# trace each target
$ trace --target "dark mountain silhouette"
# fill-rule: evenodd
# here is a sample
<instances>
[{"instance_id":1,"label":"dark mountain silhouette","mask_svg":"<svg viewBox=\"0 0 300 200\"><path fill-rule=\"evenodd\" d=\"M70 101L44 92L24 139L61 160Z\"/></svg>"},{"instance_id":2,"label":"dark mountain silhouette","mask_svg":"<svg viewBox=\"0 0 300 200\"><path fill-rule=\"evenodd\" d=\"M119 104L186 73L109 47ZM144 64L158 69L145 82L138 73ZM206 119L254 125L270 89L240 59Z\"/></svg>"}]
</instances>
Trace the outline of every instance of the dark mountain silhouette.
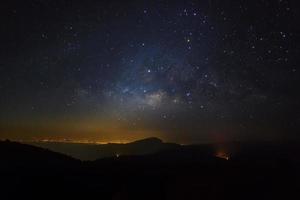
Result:
<instances>
[{"instance_id":1,"label":"dark mountain silhouette","mask_svg":"<svg viewBox=\"0 0 300 200\"><path fill-rule=\"evenodd\" d=\"M41 147L65 154L83 160L95 160L101 158L118 156L123 155L142 155L149 154L157 152L168 149L178 148L179 146L178 144L170 143L165 143L161 140L153 137L154 138L148 138L124 144L111 143L105 144L81 144L75 143L41 142L29 143L29 144Z\"/></svg>"},{"instance_id":2,"label":"dark mountain silhouette","mask_svg":"<svg viewBox=\"0 0 300 200\"><path fill-rule=\"evenodd\" d=\"M75 163L80 161L60 153L56 153L46 149L30 145L13 142L7 140L5 141L0 141L0 149L1 167L7 166L11 167L12 165L21 167L25 167L27 165L36 165L40 167L45 166L49 167L50 166L59 167L59 166L68 164L71 165Z\"/></svg>"},{"instance_id":3,"label":"dark mountain silhouette","mask_svg":"<svg viewBox=\"0 0 300 200\"><path fill-rule=\"evenodd\" d=\"M7 141L0 141L0 199L44 199L51 196L51 189L58 195L58 191L64 188L64 190L68 188L68 180L73 174L77 172L81 165L81 161L68 156L41 148L25 144L22 144L5 140Z\"/></svg>"},{"instance_id":4,"label":"dark mountain silhouette","mask_svg":"<svg viewBox=\"0 0 300 200\"><path fill-rule=\"evenodd\" d=\"M67 156L37 147L7 141L0 143L0 177L1 199L69 199L76 198L89 199L93 198L106 199L190 199L290 199L298 199L299 183L300 178L299 171L299 144L284 143L280 144L265 142L216 144L205 145L176 146L176 148L163 149L154 153L141 155L124 155L109 157L92 161L82 162ZM158 139L153 138L132 143L130 144L134 146L159 144L163 143ZM221 150L229 154L229 159L215 156Z\"/></svg>"}]
</instances>

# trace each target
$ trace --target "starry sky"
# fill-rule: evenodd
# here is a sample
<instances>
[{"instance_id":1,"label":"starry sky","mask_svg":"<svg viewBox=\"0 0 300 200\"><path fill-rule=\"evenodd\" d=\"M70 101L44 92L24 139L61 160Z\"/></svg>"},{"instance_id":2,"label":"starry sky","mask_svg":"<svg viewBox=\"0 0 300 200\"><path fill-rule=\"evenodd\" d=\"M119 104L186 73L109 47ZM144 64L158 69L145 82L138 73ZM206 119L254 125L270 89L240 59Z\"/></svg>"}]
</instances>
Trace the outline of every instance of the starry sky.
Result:
<instances>
[{"instance_id":1,"label":"starry sky","mask_svg":"<svg viewBox=\"0 0 300 200\"><path fill-rule=\"evenodd\" d=\"M266 140L298 138L300 119L300 97L299 40L300 26L299 5L298 1L274 0L255 0L251 1L239 0L167 1L159 0L147 1L143 0L129 1L106 0L100 1L29 0L27 1L1 1L0 64L0 137L18 140L37 140L42 139L65 140L82 140L108 142L113 141L130 141L152 136L168 141L183 143L194 143L216 141L259 139Z\"/></svg>"}]
</instances>

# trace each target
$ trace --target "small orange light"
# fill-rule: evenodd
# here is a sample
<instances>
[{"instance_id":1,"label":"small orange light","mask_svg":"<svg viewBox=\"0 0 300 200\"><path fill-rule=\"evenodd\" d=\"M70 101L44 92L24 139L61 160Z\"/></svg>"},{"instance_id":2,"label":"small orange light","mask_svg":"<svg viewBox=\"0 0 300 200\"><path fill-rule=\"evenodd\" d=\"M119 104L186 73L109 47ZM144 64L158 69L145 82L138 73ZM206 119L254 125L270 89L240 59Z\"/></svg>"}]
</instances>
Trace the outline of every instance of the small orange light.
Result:
<instances>
[{"instance_id":1,"label":"small orange light","mask_svg":"<svg viewBox=\"0 0 300 200\"><path fill-rule=\"evenodd\" d=\"M229 160L229 156L224 152L220 152L222 151L218 152L217 152L215 156L219 158L220 158L224 159Z\"/></svg>"}]
</instances>

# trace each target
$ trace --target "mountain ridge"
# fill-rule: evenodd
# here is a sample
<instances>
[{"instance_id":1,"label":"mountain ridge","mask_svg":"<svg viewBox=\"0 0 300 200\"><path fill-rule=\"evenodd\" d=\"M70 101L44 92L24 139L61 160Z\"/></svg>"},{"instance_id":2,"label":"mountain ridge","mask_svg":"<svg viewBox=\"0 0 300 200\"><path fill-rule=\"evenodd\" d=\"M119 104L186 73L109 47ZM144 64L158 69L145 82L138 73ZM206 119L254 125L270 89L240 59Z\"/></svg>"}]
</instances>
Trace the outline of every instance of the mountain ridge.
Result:
<instances>
[{"instance_id":1,"label":"mountain ridge","mask_svg":"<svg viewBox=\"0 0 300 200\"><path fill-rule=\"evenodd\" d=\"M69 143L42 142L28 142L27 144L44 148L57 152L59 152L73 157L82 160L94 160L103 158L108 157L112 157L122 155L145 155L155 153L163 150L172 149L180 147L180 145L175 143L165 143L160 139L156 137L150 137L128 143L121 143L93 144Z\"/></svg>"},{"instance_id":2,"label":"mountain ridge","mask_svg":"<svg viewBox=\"0 0 300 200\"><path fill-rule=\"evenodd\" d=\"M58 196L69 199L80 197L86 199L101 195L102 199L187 199L264 199L261 197L269 197L266 199L273 199L296 196L299 190L299 175L298 171L300 164L289 158L283 159L273 154L277 152L281 154L286 147L279 145L265 146L268 148L261 148L254 144L244 146L240 155L229 159L218 158L214 154L214 145L194 145L164 150L156 153L144 155L124 155L104 158L93 161L80 162L67 156L37 147L7 141L0 143L0 187L4 192L1 199L39 199L46 194L49 199L53 199ZM287 147L287 153L297 156L298 151L291 151ZM264 153L263 159L258 157ZM56 160L62 161L57 164Z\"/></svg>"}]
</instances>

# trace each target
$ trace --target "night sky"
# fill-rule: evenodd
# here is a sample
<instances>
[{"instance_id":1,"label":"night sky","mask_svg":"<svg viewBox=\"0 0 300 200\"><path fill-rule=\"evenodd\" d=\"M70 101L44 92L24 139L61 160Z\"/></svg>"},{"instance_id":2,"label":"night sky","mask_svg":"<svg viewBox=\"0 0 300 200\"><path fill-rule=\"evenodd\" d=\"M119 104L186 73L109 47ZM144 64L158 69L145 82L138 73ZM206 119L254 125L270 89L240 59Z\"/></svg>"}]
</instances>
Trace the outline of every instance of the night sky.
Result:
<instances>
[{"instance_id":1,"label":"night sky","mask_svg":"<svg viewBox=\"0 0 300 200\"><path fill-rule=\"evenodd\" d=\"M75 1L53 0L33 0L29 1L1 1L0 62L0 139L33 140L45 139L62 140L85 140L106 142L117 141L130 141L152 136L168 141L183 143L195 143L211 141L244 140L270 140L297 139L300 127L300 79L299 58L300 10L298 1L275 0L195 1L164 1L160 0L146 1Z\"/></svg>"}]
</instances>

